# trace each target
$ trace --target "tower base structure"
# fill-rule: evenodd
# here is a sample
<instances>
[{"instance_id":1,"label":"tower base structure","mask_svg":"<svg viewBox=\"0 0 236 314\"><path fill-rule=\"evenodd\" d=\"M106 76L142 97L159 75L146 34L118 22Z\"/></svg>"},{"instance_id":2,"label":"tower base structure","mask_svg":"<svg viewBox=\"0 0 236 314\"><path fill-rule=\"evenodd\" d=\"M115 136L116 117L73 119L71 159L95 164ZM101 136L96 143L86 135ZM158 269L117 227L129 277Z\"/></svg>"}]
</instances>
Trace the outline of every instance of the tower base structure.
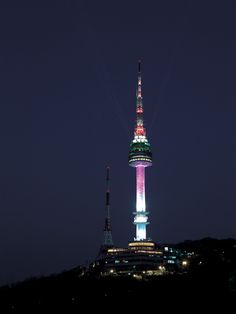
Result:
<instances>
[{"instance_id":1,"label":"tower base structure","mask_svg":"<svg viewBox=\"0 0 236 314\"><path fill-rule=\"evenodd\" d=\"M186 272L186 262L188 265L188 259L192 257L190 253L181 250L169 247L163 245L159 246L153 241L133 241L128 243L128 248L114 247L107 247L105 251L90 265L88 272L91 276L99 277L132 277L138 279L143 279L154 278L152 277L168 274L173 274Z\"/></svg>"},{"instance_id":2,"label":"tower base structure","mask_svg":"<svg viewBox=\"0 0 236 314\"><path fill-rule=\"evenodd\" d=\"M99 277L110 276L129 276L138 277L146 275L158 275L163 274L164 268L162 267L163 261L163 255L162 250L156 248L156 243L149 241L133 241L128 244L128 248L117 248L119 247L108 248L106 253L103 257L103 259L99 259L94 262L92 268L99 270L97 274Z\"/></svg>"}]
</instances>

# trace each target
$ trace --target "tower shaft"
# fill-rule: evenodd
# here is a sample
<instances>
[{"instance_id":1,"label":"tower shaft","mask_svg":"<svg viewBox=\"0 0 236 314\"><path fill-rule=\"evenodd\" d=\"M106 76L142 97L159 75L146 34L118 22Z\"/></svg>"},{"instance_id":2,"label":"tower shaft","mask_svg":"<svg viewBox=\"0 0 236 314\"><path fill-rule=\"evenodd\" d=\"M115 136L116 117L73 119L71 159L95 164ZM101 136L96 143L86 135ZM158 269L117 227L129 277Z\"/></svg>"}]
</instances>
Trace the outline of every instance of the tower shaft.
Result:
<instances>
[{"instance_id":1,"label":"tower shaft","mask_svg":"<svg viewBox=\"0 0 236 314\"><path fill-rule=\"evenodd\" d=\"M145 195L145 167L141 165L140 165L136 167L136 211L139 212L145 212L146 208Z\"/></svg>"},{"instance_id":2,"label":"tower shaft","mask_svg":"<svg viewBox=\"0 0 236 314\"><path fill-rule=\"evenodd\" d=\"M148 216L147 218L148 213L146 212L145 191L145 167L142 165L138 165L136 168L136 210L134 220L134 224L136 224L136 236L135 240L139 241L147 238L146 235L146 224L148 224L147 220Z\"/></svg>"}]
</instances>

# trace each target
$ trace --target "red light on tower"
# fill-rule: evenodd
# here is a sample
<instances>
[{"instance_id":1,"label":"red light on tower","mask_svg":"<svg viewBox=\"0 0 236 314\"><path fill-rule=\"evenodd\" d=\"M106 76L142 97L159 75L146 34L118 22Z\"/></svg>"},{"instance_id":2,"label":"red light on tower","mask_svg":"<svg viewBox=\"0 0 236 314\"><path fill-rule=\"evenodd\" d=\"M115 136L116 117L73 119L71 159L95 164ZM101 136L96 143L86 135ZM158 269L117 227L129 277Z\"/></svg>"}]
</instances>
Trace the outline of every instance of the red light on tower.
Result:
<instances>
[{"instance_id":1,"label":"red light on tower","mask_svg":"<svg viewBox=\"0 0 236 314\"><path fill-rule=\"evenodd\" d=\"M144 136L145 135L145 131L143 126L136 126L135 131L135 135L139 136L138 135Z\"/></svg>"},{"instance_id":2,"label":"red light on tower","mask_svg":"<svg viewBox=\"0 0 236 314\"><path fill-rule=\"evenodd\" d=\"M143 109L140 105L140 107L137 107L136 113L138 114L142 114L143 113Z\"/></svg>"}]
</instances>

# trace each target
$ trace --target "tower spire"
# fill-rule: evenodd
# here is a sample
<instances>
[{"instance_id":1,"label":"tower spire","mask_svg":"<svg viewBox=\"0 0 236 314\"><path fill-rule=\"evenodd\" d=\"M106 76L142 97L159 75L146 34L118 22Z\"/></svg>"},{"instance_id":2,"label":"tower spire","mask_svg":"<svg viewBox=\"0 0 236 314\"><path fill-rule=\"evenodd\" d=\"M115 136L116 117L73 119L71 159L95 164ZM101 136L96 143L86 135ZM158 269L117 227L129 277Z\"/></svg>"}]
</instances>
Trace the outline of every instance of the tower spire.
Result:
<instances>
[{"instance_id":1,"label":"tower spire","mask_svg":"<svg viewBox=\"0 0 236 314\"><path fill-rule=\"evenodd\" d=\"M142 87L141 68L141 60L139 60L138 65L138 83L136 97L136 123L135 128L134 135L139 136L137 135L145 136L146 134L143 121L143 103L142 98L143 100L142 93Z\"/></svg>"},{"instance_id":2,"label":"tower spire","mask_svg":"<svg viewBox=\"0 0 236 314\"><path fill-rule=\"evenodd\" d=\"M138 82L137 97L137 107L139 103L141 106L142 104L142 87L141 72L141 60L139 60L138 65ZM138 101L139 99L140 103Z\"/></svg>"},{"instance_id":3,"label":"tower spire","mask_svg":"<svg viewBox=\"0 0 236 314\"><path fill-rule=\"evenodd\" d=\"M138 72L141 73L141 59L139 59L138 64Z\"/></svg>"},{"instance_id":4,"label":"tower spire","mask_svg":"<svg viewBox=\"0 0 236 314\"><path fill-rule=\"evenodd\" d=\"M113 246L112 235L110 212L110 167L107 166L106 171L106 214L104 232L104 243L102 243L106 246Z\"/></svg>"}]
</instances>

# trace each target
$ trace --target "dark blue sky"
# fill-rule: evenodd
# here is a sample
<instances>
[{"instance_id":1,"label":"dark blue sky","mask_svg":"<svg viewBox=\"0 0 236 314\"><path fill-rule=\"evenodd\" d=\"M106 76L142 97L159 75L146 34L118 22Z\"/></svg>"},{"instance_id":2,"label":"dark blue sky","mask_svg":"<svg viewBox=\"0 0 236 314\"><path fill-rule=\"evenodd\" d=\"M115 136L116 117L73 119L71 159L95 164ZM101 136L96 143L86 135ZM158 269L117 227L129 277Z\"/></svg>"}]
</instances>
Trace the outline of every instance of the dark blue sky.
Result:
<instances>
[{"instance_id":1,"label":"dark blue sky","mask_svg":"<svg viewBox=\"0 0 236 314\"><path fill-rule=\"evenodd\" d=\"M0 161L0 283L10 282L31 276L56 272L89 262L95 257L103 239L106 165L111 166L111 202L113 238L116 245L124 246L134 237L133 212L135 204L135 171L128 166L129 144L132 138L135 118L135 97L137 78L137 62L140 57L143 61L142 68L145 124L153 152L153 167L147 170L147 206L150 212L149 236L158 243L197 239L208 236L221 238L236 237L236 168L235 164L236 156L236 26L234 1L78 1L0 1L0 142L1 146Z\"/></svg>"}]
</instances>

